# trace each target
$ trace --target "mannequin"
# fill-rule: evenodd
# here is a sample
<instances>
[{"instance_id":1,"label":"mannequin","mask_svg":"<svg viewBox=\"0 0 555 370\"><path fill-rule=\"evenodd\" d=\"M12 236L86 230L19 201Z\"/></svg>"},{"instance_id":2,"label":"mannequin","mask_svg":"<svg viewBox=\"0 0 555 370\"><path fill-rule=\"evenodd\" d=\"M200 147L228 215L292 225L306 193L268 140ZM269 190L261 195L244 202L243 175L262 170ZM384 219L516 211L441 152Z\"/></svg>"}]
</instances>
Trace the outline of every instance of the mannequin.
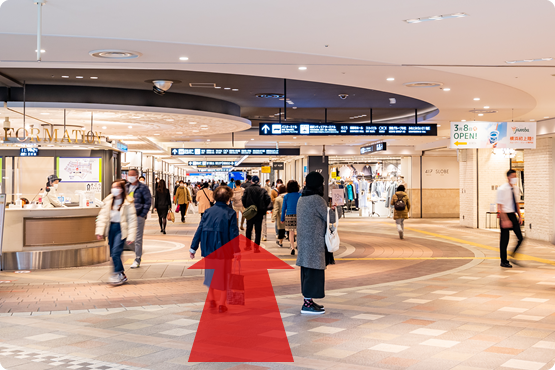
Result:
<instances>
[{"instance_id":1,"label":"mannequin","mask_svg":"<svg viewBox=\"0 0 555 370\"><path fill-rule=\"evenodd\" d=\"M360 216L365 217L369 216L368 215L368 206L367 197L369 189L369 183L362 177L359 181L359 187L358 185L359 191L359 200L359 204Z\"/></svg>"}]
</instances>

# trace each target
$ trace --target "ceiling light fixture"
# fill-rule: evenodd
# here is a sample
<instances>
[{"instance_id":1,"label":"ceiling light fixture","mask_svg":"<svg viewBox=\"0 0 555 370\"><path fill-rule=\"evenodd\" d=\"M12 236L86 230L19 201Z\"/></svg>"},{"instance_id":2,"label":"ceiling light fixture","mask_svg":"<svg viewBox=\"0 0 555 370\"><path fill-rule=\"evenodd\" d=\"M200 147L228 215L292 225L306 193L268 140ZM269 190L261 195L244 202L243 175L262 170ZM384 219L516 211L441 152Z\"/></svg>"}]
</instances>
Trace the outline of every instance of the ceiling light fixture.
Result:
<instances>
[{"instance_id":1,"label":"ceiling light fixture","mask_svg":"<svg viewBox=\"0 0 555 370\"><path fill-rule=\"evenodd\" d=\"M297 139L297 137L293 137L293 139Z\"/></svg>"},{"instance_id":2,"label":"ceiling light fixture","mask_svg":"<svg viewBox=\"0 0 555 370\"><path fill-rule=\"evenodd\" d=\"M157 133L153 135L158 136L161 135Z\"/></svg>"},{"instance_id":3,"label":"ceiling light fixture","mask_svg":"<svg viewBox=\"0 0 555 370\"><path fill-rule=\"evenodd\" d=\"M45 50L43 49L41 49L41 53L45 53ZM35 50L35 54L37 51L38 50Z\"/></svg>"},{"instance_id":4,"label":"ceiling light fixture","mask_svg":"<svg viewBox=\"0 0 555 370\"><path fill-rule=\"evenodd\" d=\"M307 68L306 66L301 66L299 67L298 68L298 69L303 71L308 69Z\"/></svg>"},{"instance_id":5,"label":"ceiling light fixture","mask_svg":"<svg viewBox=\"0 0 555 370\"><path fill-rule=\"evenodd\" d=\"M249 139L252 141L255 139L253 138Z\"/></svg>"},{"instance_id":6,"label":"ceiling light fixture","mask_svg":"<svg viewBox=\"0 0 555 370\"><path fill-rule=\"evenodd\" d=\"M213 87L216 89L221 89L221 87L217 86Z\"/></svg>"},{"instance_id":7,"label":"ceiling light fixture","mask_svg":"<svg viewBox=\"0 0 555 370\"><path fill-rule=\"evenodd\" d=\"M187 57L180 57L179 60L184 61L186 61L190 59Z\"/></svg>"},{"instance_id":8,"label":"ceiling light fixture","mask_svg":"<svg viewBox=\"0 0 555 370\"><path fill-rule=\"evenodd\" d=\"M130 125L130 126L127 127L130 129L132 129L134 127Z\"/></svg>"},{"instance_id":9,"label":"ceiling light fixture","mask_svg":"<svg viewBox=\"0 0 555 370\"><path fill-rule=\"evenodd\" d=\"M475 98L472 100L476 101L480 101L480 98Z\"/></svg>"},{"instance_id":10,"label":"ceiling light fixture","mask_svg":"<svg viewBox=\"0 0 555 370\"><path fill-rule=\"evenodd\" d=\"M69 76L60 76L63 78L69 78Z\"/></svg>"},{"instance_id":11,"label":"ceiling light fixture","mask_svg":"<svg viewBox=\"0 0 555 370\"><path fill-rule=\"evenodd\" d=\"M84 77L82 76L76 76L77 79L81 79Z\"/></svg>"},{"instance_id":12,"label":"ceiling light fixture","mask_svg":"<svg viewBox=\"0 0 555 370\"><path fill-rule=\"evenodd\" d=\"M545 58L528 59L522 60L518 60L506 61L507 64L529 63L534 62L551 61L554 59L550 57L547 57Z\"/></svg>"},{"instance_id":13,"label":"ceiling light fixture","mask_svg":"<svg viewBox=\"0 0 555 370\"><path fill-rule=\"evenodd\" d=\"M90 77L90 79L95 79L95 80L99 78L97 77Z\"/></svg>"},{"instance_id":14,"label":"ceiling light fixture","mask_svg":"<svg viewBox=\"0 0 555 370\"><path fill-rule=\"evenodd\" d=\"M447 91L447 92L451 90L450 88L443 88L443 91Z\"/></svg>"},{"instance_id":15,"label":"ceiling light fixture","mask_svg":"<svg viewBox=\"0 0 555 370\"><path fill-rule=\"evenodd\" d=\"M194 125L198 124L196 123L198 122L189 122L189 124Z\"/></svg>"},{"instance_id":16,"label":"ceiling light fixture","mask_svg":"<svg viewBox=\"0 0 555 370\"><path fill-rule=\"evenodd\" d=\"M482 116L485 115L481 113L479 114L478 115L478 116Z\"/></svg>"},{"instance_id":17,"label":"ceiling light fixture","mask_svg":"<svg viewBox=\"0 0 555 370\"><path fill-rule=\"evenodd\" d=\"M102 129L107 129L107 127L106 126L102 126Z\"/></svg>"},{"instance_id":18,"label":"ceiling light fixture","mask_svg":"<svg viewBox=\"0 0 555 370\"><path fill-rule=\"evenodd\" d=\"M171 122L175 121L173 120L175 119L166 119L166 121Z\"/></svg>"},{"instance_id":19,"label":"ceiling light fixture","mask_svg":"<svg viewBox=\"0 0 555 370\"><path fill-rule=\"evenodd\" d=\"M237 88L233 89L231 90L233 91L239 91L239 89L235 89Z\"/></svg>"},{"instance_id":20,"label":"ceiling light fixture","mask_svg":"<svg viewBox=\"0 0 555 370\"><path fill-rule=\"evenodd\" d=\"M210 139L205 140L208 142L210 142Z\"/></svg>"},{"instance_id":21,"label":"ceiling light fixture","mask_svg":"<svg viewBox=\"0 0 555 370\"><path fill-rule=\"evenodd\" d=\"M461 18L466 17L469 15L465 13L452 13L454 14L440 15L432 16L428 17L418 18L403 20L407 23L412 24L430 21L437 21L446 19Z\"/></svg>"},{"instance_id":22,"label":"ceiling light fixture","mask_svg":"<svg viewBox=\"0 0 555 370\"><path fill-rule=\"evenodd\" d=\"M462 122L466 122L466 120L462 120Z\"/></svg>"},{"instance_id":23,"label":"ceiling light fixture","mask_svg":"<svg viewBox=\"0 0 555 370\"><path fill-rule=\"evenodd\" d=\"M551 117L547 116L545 117L543 118L545 119L549 119Z\"/></svg>"},{"instance_id":24,"label":"ceiling light fixture","mask_svg":"<svg viewBox=\"0 0 555 370\"><path fill-rule=\"evenodd\" d=\"M99 58L114 59L133 59L142 56L142 54L137 52L120 50L95 50L88 53L93 57Z\"/></svg>"},{"instance_id":25,"label":"ceiling light fixture","mask_svg":"<svg viewBox=\"0 0 555 370\"><path fill-rule=\"evenodd\" d=\"M484 109L489 109L491 107L487 106L484 106Z\"/></svg>"},{"instance_id":26,"label":"ceiling light fixture","mask_svg":"<svg viewBox=\"0 0 555 370\"><path fill-rule=\"evenodd\" d=\"M393 81L396 79L392 77L389 78L387 78L387 81Z\"/></svg>"}]
</instances>

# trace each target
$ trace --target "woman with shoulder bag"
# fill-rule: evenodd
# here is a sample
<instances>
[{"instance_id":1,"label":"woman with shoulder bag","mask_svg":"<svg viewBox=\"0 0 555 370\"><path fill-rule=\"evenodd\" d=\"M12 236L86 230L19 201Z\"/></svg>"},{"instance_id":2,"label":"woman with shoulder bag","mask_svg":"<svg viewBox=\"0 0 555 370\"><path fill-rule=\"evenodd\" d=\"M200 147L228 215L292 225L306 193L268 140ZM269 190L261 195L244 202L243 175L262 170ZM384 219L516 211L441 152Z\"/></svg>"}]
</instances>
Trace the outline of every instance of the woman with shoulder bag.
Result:
<instances>
[{"instance_id":1,"label":"woman with shoulder bag","mask_svg":"<svg viewBox=\"0 0 555 370\"><path fill-rule=\"evenodd\" d=\"M197 194L198 207L198 211L201 216L202 217L205 211L211 207L214 202L213 191L209 189L209 185L208 183L204 183L202 187Z\"/></svg>"},{"instance_id":2,"label":"woman with shoulder bag","mask_svg":"<svg viewBox=\"0 0 555 370\"><path fill-rule=\"evenodd\" d=\"M394 206L394 219L396 222L399 235L400 239L404 239L404 220L409 218L409 212L411 207L409 198L405 191L405 185L401 185L397 187L397 191L392 198L391 205Z\"/></svg>"},{"instance_id":3,"label":"woman with shoulder bag","mask_svg":"<svg viewBox=\"0 0 555 370\"><path fill-rule=\"evenodd\" d=\"M284 196L286 192L285 186L279 185L277 189L279 196L275 200L274 205L274 209L272 215L272 222L276 222L277 230L278 228L278 237L276 242L280 248L283 247L283 241L285 238L285 223L281 220L283 219L282 214L282 208L284 201ZM294 255L294 250L292 250L291 254Z\"/></svg>"},{"instance_id":4,"label":"woman with shoulder bag","mask_svg":"<svg viewBox=\"0 0 555 370\"><path fill-rule=\"evenodd\" d=\"M244 210L244 208L242 202L242 198L244 190L245 189L240 186L241 185L241 181L236 179L234 188L232 188L233 193L232 200L232 206L236 213L238 222L240 220L240 216Z\"/></svg>"},{"instance_id":5,"label":"woman with shoulder bag","mask_svg":"<svg viewBox=\"0 0 555 370\"><path fill-rule=\"evenodd\" d=\"M166 234L167 218L171 208L171 200L169 191L166 187L165 180L160 180L157 187L156 191L154 209L157 211L162 234Z\"/></svg>"},{"instance_id":6,"label":"woman with shoulder bag","mask_svg":"<svg viewBox=\"0 0 555 370\"><path fill-rule=\"evenodd\" d=\"M98 241L107 236L114 268L114 272L110 278L110 283L114 285L120 285L126 282L127 278L124 272L124 268L121 260L124 244L132 244L135 240L137 233L137 217L133 197L127 196L125 184L125 180L115 180L112 185L111 193L103 200L104 204L97 218L95 235L96 234Z\"/></svg>"}]
</instances>

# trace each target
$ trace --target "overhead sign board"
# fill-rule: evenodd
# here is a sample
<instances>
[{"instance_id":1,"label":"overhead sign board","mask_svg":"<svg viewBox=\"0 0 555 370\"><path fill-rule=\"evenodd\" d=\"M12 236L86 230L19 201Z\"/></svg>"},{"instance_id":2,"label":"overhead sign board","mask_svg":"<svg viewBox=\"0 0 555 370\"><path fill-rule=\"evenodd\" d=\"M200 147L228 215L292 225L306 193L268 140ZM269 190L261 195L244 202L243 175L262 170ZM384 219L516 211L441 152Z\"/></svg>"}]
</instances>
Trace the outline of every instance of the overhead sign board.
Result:
<instances>
[{"instance_id":1,"label":"overhead sign board","mask_svg":"<svg viewBox=\"0 0 555 370\"><path fill-rule=\"evenodd\" d=\"M235 166L236 161L188 161L188 165L191 166Z\"/></svg>"},{"instance_id":2,"label":"overhead sign board","mask_svg":"<svg viewBox=\"0 0 555 370\"><path fill-rule=\"evenodd\" d=\"M39 153L39 149L37 148L20 148L20 157L37 157Z\"/></svg>"},{"instance_id":3,"label":"overhead sign board","mask_svg":"<svg viewBox=\"0 0 555 370\"><path fill-rule=\"evenodd\" d=\"M536 148L536 122L451 122L451 139L450 148L467 149L494 148L505 149L503 148L516 149L532 149Z\"/></svg>"},{"instance_id":4,"label":"overhead sign board","mask_svg":"<svg viewBox=\"0 0 555 370\"><path fill-rule=\"evenodd\" d=\"M276 170L284 170L284 162L273 162L273 169Z\"/></svg>"},{"instance_id":5,"label":"overhead sign board","mask_svg":"<svg viewBox=\"0 0 555 370\"><path fill-rule=\"evenodd\" d=\"M220 165L199 165L195 167L200 168L209 168L213 169L222 168L222 166Z\"/></svg>"},{"instance_id":6,"label":"overhead sign board","mask_svg":"<svg viewBox=\"0 0 555 370\"><path fill-rule=\"evenodd\" d=\"M125 144L125 143L118 141L116 141L116 149L117 149L123 152L127 153L128 151L128 145Z\"/></svg>"},{"instance_id":7,"label":"overhead sign board","mask_svg":"<svg viewBox=\"0 0 555 370\"><path fill-rule=\"evenodd\" d=\"M265 173L271 173L271 168L268 164L268 166L262 166L261 169L262 171L260 172Z\"/></svg>"},{"instance_id":8,"label":"overhead sign board","mask_svg":"<svg viewBox=\"0 0 555 370\"><path fill-rule=\"evenodd\" d=\"M371 135L374 136L437 136L437 124L359 124L353 125L349 124L319 123L260 123L259 128L259 135L268 136L275 135L326 136L336 135L343 136Z\"/></svg>"},{"instance_id":9,"label":"overhead sign board","mask_svg":"<svg viewBox=\"0 0 555 370\"><path fill-rule=\"evenodd\" d=\"M202 173L211 172L209 173L218 172L230 172L231 170L231 168L214 168L216 169L208 168L199 168L196 170L190 172L197 172Z\"/></svg>"},{"instance_id":10,"label":"overhead sign board","mask_svg":"<svg viewBox=\"0 0 555 370\"><path fill-rule=\"evenodd\" d=\"M387 149L387 144L384 142L380 143L378 143L363 147L360 148L360 154L370 154L376 152L382 151L386 151Z\"/></svg>"},{"instance_id":11,"label":"overhead sign board","mask_svg":"<svg viewBox=\"0 0 555 370\"><path fill-rule=\"evenodd\" d=\"M269 156L288 155L295 156L300 155L300 148L278 148L280 149L272 148L219 148L215 149L199 148L171 148L171 156L246 156L244 155L253 156Z\"/></svg>"}]
</instances>

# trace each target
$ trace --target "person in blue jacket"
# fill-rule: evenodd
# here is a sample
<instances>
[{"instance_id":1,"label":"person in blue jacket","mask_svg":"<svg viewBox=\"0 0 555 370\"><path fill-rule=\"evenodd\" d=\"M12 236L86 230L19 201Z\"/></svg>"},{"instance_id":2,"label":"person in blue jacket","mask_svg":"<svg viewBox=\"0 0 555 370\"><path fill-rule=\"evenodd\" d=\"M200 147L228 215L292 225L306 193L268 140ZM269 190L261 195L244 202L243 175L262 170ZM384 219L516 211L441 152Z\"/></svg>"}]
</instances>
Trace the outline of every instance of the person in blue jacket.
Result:
<instances>
[{"instance_id":1,"label":"person in blue jacket","mask_svg":"<svg viewBox=\"0 0 555 370\"><path fill-rule=\"evenodd\" d=\"M295 239L297 224L297 205L298 201L301 196L300 189L298 182L294 180L290 180L287 184L287 193L284 197L282 210L281 215L281 221L285 223L285 230L289 232L289 238L291 246L291 255L294 255L296 247L295 244Z\"/></svg>"},{"instance_id":2,"label":"person in blue jacket","mask_svg":"<svg viewBox=\"0 0 555 370\"><path fill-rule=\"evenodd\" d=\"M215 269L206 269L204 284L209 287L208 298L210 301L210 307L214 308L218 307L220 313L227 312L226 299L228 277L231 272L232 262L234 254L238 261L240 258L240 251L238 245L234 246L233 253L230 254L227 249L223 249L219 252L217 252L220 248L239 236L239 231L236 214L234 210L228 206L234 192L228 186L224 185L218 187L214 193L215 205L206 210L196 231L190 249L190 256L193 260L200 244L202 258L206 257L215 252L218 254L212 257L211 264L215 263L222 270L216 275L223 278L213 279L215 273ZM216 297L216 290L219 294L219 298Z\"/></svg>"}]
</instances>

